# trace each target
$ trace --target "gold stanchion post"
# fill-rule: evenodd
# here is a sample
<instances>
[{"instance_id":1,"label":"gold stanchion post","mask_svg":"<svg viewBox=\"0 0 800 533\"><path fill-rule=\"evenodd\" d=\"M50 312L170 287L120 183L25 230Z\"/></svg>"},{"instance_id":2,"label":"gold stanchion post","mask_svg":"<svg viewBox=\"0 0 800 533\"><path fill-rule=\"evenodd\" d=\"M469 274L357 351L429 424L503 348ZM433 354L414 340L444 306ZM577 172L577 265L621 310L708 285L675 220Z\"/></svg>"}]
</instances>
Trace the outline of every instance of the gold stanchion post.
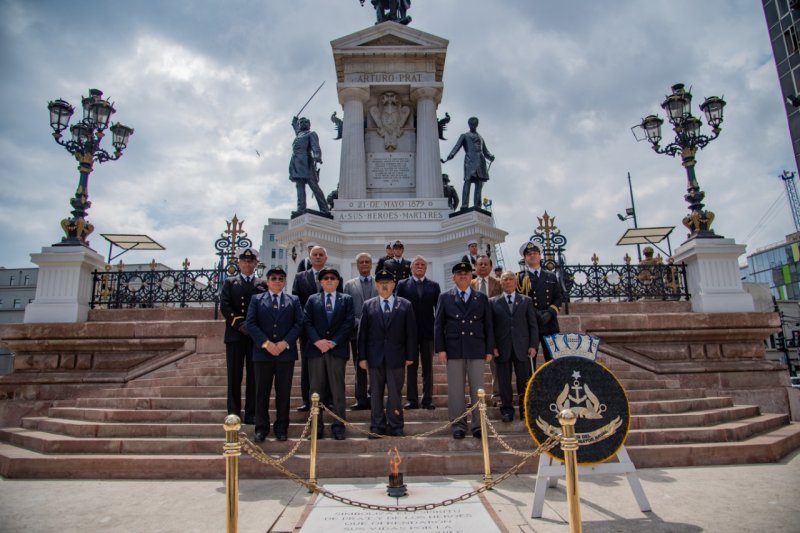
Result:
<instances>
[{"instance_id":1,"label":"gold stanchion post","mask_svg":"<svg viewBox=\"0 0 800 533\"><path fill-rule=\"evenodd\" d=\"M318 393L313 393L311 397L312 404L311 411L312 418L311 425L311 445L310 456L309 477L308 482L310 486L309 488L309 492L314 492L313 488L317 488L316 469L317 441L317 435L318 421L320 412L319 403L320 397Z\"/></svg>"},{"instance_id":2,"label":"gold stanchion post","mask_svg":"<svg viewBox=\"0 0 800 533\"><path fill-rule=\"evenodd\" d=\"M228 415L224 421L224 426L226 434L226 440L223 454L226 460L226 511L227 533L236 533L238 530L238 502L239 458L241 454L241 444L239 438L239 433L241 426L241 422L239 417L235 415Z\"/></svg>"},{"instance_id":3,"label":"gold stanchion post","mask_svg":"<svg viewBox=\"0 0 800 533\"><path fill-rule=\"evenodd\" d=\"M569 521L570 533L581 533L582 530L580 508L580 501L578 479L578 469L576 452L578 448L577 438L575 436L575 425L577 418L576 414L570 409L564 409L558 414L558 419L562 429L561 447L564 455L567 489L567 498L569 513Z\"/></svg>"},{"instance_id":4,"label":"gold stanchion post","mask_svg":"<svg viewBox=\"0 0 800 533\"><path fill-rule=\"evenodd\" d=\"M486 410L485 393L484 389L479 389L478 392L479 410L480 420L481 440L483 453L484 469L484 483L487 489L491 490L493 485L491 470L490 459L488 447L488 439L486 419Z\"/></svg>"}]
</instances>

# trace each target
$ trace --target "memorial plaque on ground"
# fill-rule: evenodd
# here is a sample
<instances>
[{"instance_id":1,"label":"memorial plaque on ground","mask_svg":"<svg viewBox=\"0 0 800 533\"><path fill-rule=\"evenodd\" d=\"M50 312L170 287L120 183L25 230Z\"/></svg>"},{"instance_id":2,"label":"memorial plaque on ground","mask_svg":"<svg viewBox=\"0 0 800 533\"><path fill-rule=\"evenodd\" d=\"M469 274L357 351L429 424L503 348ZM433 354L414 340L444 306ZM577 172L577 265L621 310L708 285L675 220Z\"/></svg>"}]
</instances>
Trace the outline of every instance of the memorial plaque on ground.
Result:
<instances>
[{"instance_id":1,"label":"memorial plaque on ground","mask_svg":"<svg viewBox=\"0 0 800 533\"><path fill-rule=\"evenodd\" d=\"M310 511L301 525L301 532L306 533L326 532L371 533L377 532L386 533L439 531L472 533L478 531L482 533L498 532L502 530L497 524L487 503L479 496L447 506L413 512L374 510L351 506L322 496L317 496ZM365 484L354 485L346 484L324 485L328 491L351 500L374 505L389 506L406 506L436 503L471 492L475 488L467 481L450 482L409 483L408 496L401 498L391 498L386 495L386 484Z\"/></svg>"},{"instance_id":2,"label":"memorial plaque on ground","mask_svg":"<svg viewBox=\"0 0 800 533\"><path fill-rule=\"evenodd\" d=\"M368 153L367 158L367 187L371 189L386 189L413 188L415 184L415 154L411 152L382 152L378 153Z\"/></svg>"},{"instance_id":3,"label":"memorial plaque on ground","mask_svg":"<svg viewBox=\"0 0 800 533\"><path fill-rule=\"evenodd\" d=\"M609 437L592 444L580 445L577 452L578 464L590 464L602 462L612 457L623 444L628 432L630 420L629 405L624 389L614 375L601 364L581 356L567 356L554 359L539 368L529 382L525 396L526 426L537 444L541 444L549 437L562 432L557 416L563 409L571 409L577 416L575 431L579 443L613 430ZM559 445L546 453L563 463L564 455Z\"/></svg>"}]
</instances>

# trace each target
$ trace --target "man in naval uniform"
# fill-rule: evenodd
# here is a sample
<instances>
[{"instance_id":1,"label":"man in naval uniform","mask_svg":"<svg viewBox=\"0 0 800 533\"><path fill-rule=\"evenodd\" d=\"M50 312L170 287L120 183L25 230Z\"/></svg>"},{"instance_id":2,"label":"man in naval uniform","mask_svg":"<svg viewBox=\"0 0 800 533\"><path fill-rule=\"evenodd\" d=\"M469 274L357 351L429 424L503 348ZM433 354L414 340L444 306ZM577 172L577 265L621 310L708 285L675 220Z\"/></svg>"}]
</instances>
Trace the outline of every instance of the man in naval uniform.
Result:
<instances>
[{"instance_id":1,"label":"man in naval uniform","mask_svg":"<svg viewBox=\"0 0 800 533\"><path fill-rule=\"evenodd\" d=\"M389 271L394 277L397 283L411 276L411 262L403 257L404 249L404 245L400 240L396 240L392 246L394 257L390 260L385 261L383 267L384 269Z\"/></svg>"},{"instance_id":2,"label":"man in naval uniform","mask_svg":"<svg viewBox=\"0 0 800 533\"><path fill-rule=\"evenodd\" d=\"M242 410L241 399L241 387L244 372L246 378L246 386L244 424L253 424L255 415L255 383L252 356L252 341L246 325L246 317L251 298L254 294L264 291L263 281L257 280L255 273L257 254L252 248L247 248L239 256L240 273L227 278L223 284L220 296L220 308L226 323L224 338L226 349L227 381L227 412L241 417Z\"/></svg>"},{"instance_id":3,"label":"man in naval uniform","mask_svg":"<svg viewBox=\"0 0 800 533\"><path fill-rule=\"evenodd\" d=\"M297 214L306 211L306 195L305 186L308 185L317 201L320 213L329 213L328 206L325 197L318 184L319 179L316 164L322 164L321 151L317 134L310 130L310 121L304 117L293 117L292 126L296 134L292 147L292 154L289 167L289 179L296 184L297 192Z\"/></svg>"},{"instance_id":4,"label":"man in naval uniform","mask_svg":"<svg viewBox=\"0 0 800 533\"><path fill-rule=\"evenodd\" d=\"M475 184L473 207L480 208L482 204L482 188L484 183L489 180L488 166L485 160L494 161L495 157L490 153L481 135L477 133L477 129L479 121L477 117L472 117L467 120L470 131L461 135L446 160L442 160L442 164L452 160L461 148L465 150L464 167L464 185L462 193L462 203L461 210L467 209L469 202L469 195L471 183Z\"/></svg>"},{"instance_id":5,"label":"man in naval uniform","mask_svg":"<svg viewBox=\"0 0 800 533\"><path fill-rule=\"evenodd\" d=\"M381 270L385 269L385 261L393 259L394 256L392 247L393 245L393 241L388 241L385 248L386 255L378 260L377 265L375 271L376 273Z\"/></svg>"},{"instance_id":6,"label":"man in naval uniform","mask_svg":"<svg viewBox=\"0 0 800 533\"><path fill-rule=\"evenodd\" d=\"M561 285L555 274L542 268L541 261L541 250L538 244L528 241L520 249L520 254L524 257L525 265L522 271L518 273L518 290L523 294L530 297L536 310L540 344L544 347L543 338L559 332L558 316L563 300ZM548 349L543 350L545 361L550 361L552 357Z\"/></svg>"},{"instance_id":7,"label":"man in naval uniform","mask_svg":"<svg viewBox=\"0 0 800 533\"><path fill-rule=\"evenodd\" d=\"M478 240L472 239L467 242L467 246L468 252L462 257L461 261L470 263L474 271L475 270L478 257Z\"/></svg>"},{"instance_id":8,"label":"man in naval uniform","mask_svg":"<svg viewBox=\"0 0 800 533\"><path fill-rule=\"evenodd\" d=\"M452 421L453 439L464 439L467 428L466 418L453 422L464 413L465 385L469 383L470 402L474 405L478 402L477 393L478 389L484 388L484 372L486 363L492 359L494 350L493 316L488 297L482 293L471 289L472 271L471 266L463 261L453 266L452 270L455 287L441 294L437 303L434 327L434 340L435 348L441 363L447 366L448 417ZM473 437L481 438L480 416L473 410L471 429Z\"/></svg>"},{"instance_id":9,"label":"man in naval uniform","mask_svg":"<svg viewBox=\"0 0 800 533\"><path fill-rule=\"evenodd\" d=\"M270 431L269 403L273 382L275 387L275 402L276 420L274 426L274 433L277 441L286 441L288 436L290 396L295 363L298 357L297 342L303 327L303 311L298 298L284 292L286 273L281 266L270 268L266 277L268 291L256 295L251 299L246 320L248 330L253 340L253 362L256 386L255 399L255 442L263 442Z\"/></svg>"}]
</instances>

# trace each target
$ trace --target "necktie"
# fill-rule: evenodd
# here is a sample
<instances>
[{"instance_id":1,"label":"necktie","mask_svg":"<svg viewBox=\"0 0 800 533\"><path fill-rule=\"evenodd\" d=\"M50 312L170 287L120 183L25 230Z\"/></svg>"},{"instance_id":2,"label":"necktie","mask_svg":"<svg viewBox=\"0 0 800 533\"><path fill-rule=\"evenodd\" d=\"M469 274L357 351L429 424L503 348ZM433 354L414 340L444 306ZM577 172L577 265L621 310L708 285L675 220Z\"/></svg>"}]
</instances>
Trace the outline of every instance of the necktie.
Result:
<instances>
[{"instance_id":1,"label":"necktie","mask_svg":"<svg viewBox=\"0 0 800 533\"><path fill-rule=\"evenodd\" d=\"M513 302L512 297L511 295L507 295L507 299L508 305L510 310L513 310Z\"/></svg>"},{"instance_id":2,"label":"necktie","mask_svg":"<svg viewBox=\"0 0 800 533\"><path fill-rule=\"evenodd\" d=\"M484 294L488 294L487 289L487 285L486 278L482 278L481 280L480 287L480 292L482 292Z\"/></svg>"},{"instance_id":3,"label":"necktie","mask_svg":"<svg viewBox=\"0 0 800 533\"><path fill-rule=\"evenodd\" d=\"M384 307L383 309L384 313L390 313L391 311L388 300L384 300Z\"/></svg>"},{"instance_id":4,"label":"necktie","mask_svg":"<svg viewBox=\"0 0 800 533\"><path fill-rule=\"evenodd\" d=\"M277 309L279 308L278 297L275 295L273 295L272 298L272 305L273 309Z\"/></svg>"},{"instance_id":5,"label":"necktie","mask_svg":"<svg viewBox=\"0 0 800 533\"><path fill-rule=\"evenodd\" d=\"M421 299L423 295L423 283L420 279L415 281L416 286L416 290L418 298Z\"/></svg>"},{"instance_id":6,"label":"necktie","mask_svg":"<svg viewBox=\"0 0 800 533\"><path fill-rule=\"evenodd\" d=\"M326 300L325 309L328 321L330 323L332 319L333 315L333 306L331 298L331 294L327 294L326 296Z\"/></svg>"},{"instance_id":7,"label":"necktie","mask_svg":"<svg viewBox=\"0 0 800 533\"><path fill-rule=\"evenodd\" d=\"M535 281L538 281L539 279L539 272L538 270L534 272L534 277Z\"/></svg>"},{"instance_id":8,"label":"necktie","mask_svg":"<svg viewBox=\"0 0 800 533\"><path fill-rule=\"evenodd\" d=\"M460 294L461 301L464 303L466 302L465 295L466 294L465 291L461 291Z\"/></svg>"}]
</instances>

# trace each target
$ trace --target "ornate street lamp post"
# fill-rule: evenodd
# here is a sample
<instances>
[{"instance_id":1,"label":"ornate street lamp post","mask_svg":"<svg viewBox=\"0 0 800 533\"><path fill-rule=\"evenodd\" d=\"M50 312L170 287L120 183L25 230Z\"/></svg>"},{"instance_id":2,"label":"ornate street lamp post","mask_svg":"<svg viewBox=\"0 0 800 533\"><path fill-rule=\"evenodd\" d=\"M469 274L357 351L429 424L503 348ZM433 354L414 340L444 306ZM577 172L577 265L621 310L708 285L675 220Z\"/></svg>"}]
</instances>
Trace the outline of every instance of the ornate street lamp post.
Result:
<instances>
[{"instance_id":1,"label":"ornate street lamp post","mask_svg":"<svg viewBox=\"0 0 800 533\"><path fill-rule=\"evenodd\" d=\"M72 207L71 216L60 221L66 236L53 246L72 246L79 245L88 247L87 237L95 228L86 220L87 212L91 204L88 198L88 179L95 161L101 163L118 159L127 145L130 136L134 133L133 129L118 123L111 125L110 129L113 135L112 144L115 150L113 156L100 146L111 116L115 111L112 103L102 98L103 93L96 89L89 89L89 96L82 99L83 119L69 127L69 122L74 110L73 106L61 99L49 102L50 121L55 141L73 155L79 164L78 168L80 176L75 195L70 201ZM62 133L68 126L72 136L70 140L62 141Z\"/></svg>"},{"instance_id":2,"label":"ornate street lamp post","mask_svg":"<svg viewBox=\"0 0 800 533\"><path fill-rule=\"evenodd\" d=\"M700 190L695 173L695 155L698 149L702 149L718 137L721 130L720 126L723 120L723 109L726 103L723 99L715 96L709 97L699 106L712 130L712 135L708 136L700 133L702 122L691 114L691 93L684 89L684 84L674 84L672 88L673 93L667 96L661 106L665 111L675 133L675 139L664 148L660 148L662 119L655 115L646 116L639 125L634 126L632 130L637 140L648 140L656 153L674 156L680 153L687 177L687 193L684 197L689 205L690 213L681 221L691 232L688 236L689 240L696 238L722 238L709 228L714 220L714 213L703 209L704 192Z\"/></svg>"}]
</instances>

